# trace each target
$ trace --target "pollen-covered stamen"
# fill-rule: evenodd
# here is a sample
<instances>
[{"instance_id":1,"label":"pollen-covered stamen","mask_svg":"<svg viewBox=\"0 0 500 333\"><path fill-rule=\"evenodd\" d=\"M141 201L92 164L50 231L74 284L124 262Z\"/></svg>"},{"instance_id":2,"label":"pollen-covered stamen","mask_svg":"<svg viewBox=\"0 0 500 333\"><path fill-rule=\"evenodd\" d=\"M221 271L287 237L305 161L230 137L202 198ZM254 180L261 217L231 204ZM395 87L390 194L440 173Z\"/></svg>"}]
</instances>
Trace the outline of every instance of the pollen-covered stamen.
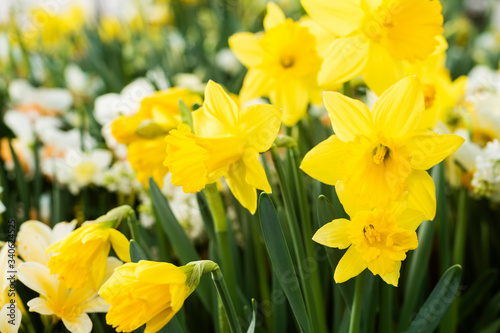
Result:
<instances>
[{"instance_id":1,"label":"pollen-covered stamen","mask_svg":"<svg viewBox=\"0 0 500 333\"><path fill-rule=\"evenodd\" d=\"M374 148L373 153L373 161L377 164L381 164L383 163L385 159L389 157L390 152L389 148L383 145L383 144L379 144Z\"/></svg>"},{"instance_id":2,"label":"pollen-covered stamen","mask_svg":"<svg viewBox=\"0 0 500 333\"><path fill-rule=\"evenodd\" d=\"M379 242L381 239L379 233L377 232L372 224L370 224L363 227L363 232L365 237L370 243L371 244L375 242L375 241Z\"/></svg>"}]
</instances>

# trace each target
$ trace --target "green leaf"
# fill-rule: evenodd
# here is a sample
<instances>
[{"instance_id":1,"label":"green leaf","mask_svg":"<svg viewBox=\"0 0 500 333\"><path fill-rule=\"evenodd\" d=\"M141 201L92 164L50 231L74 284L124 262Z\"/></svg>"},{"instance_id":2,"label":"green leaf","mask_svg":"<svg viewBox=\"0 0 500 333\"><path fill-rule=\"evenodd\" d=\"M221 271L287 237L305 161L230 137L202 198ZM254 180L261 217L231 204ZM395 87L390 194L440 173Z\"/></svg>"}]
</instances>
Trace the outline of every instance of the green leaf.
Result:
<instances>
[{"instance_id":1,"label":"green leaf","mask_svg":"<svg viewBox=\"0 0 500 333\"><path fill-rule=\"evenodd\" d=\"M453 265L443 275L434 289L418 313L415 319L411 323L407 333L433 332L434 330L439 324L442 318L455 298L456 297L462 274L462 269L460 265Z\"/></svg>"},{"instance_id":2,"label":"green leaf","mask_svg":"<svg viewBox=\"0 0 500 333\"><path fill-rule=\"evenodd\" d=\"M136 263L141 260L147 260L149 259L139 243L132 239L130 242L130 251L131 261L135 263Z\"/></svg>"},{"instance_id":3,"label":"green leaf","mask_svg":"<svg viewBox=\"0 0 500 333\"><path fill-rule=\"evenodd\" d=\"M163 229L183 265L189 262L199 260L200 258L190 240L187 236L184 230L177 220L171 209L167 200L153 179L149 178L150 191L153 205ZM197 289L197 293L202 301L206 309L211 312L212 308L211 306L209 284L201 282Z\"/></svg>"},{"instance_id":4,"label":"green leaf","mask_svg":"<svg viewBox=\"0 0 500 333\"><path fill-rule=\"evenodd\" d=\"M418 238L419 244L417 249L411 254L407 278L405 282L404 298L400 320L400 324L399 329L402 331L408 327L409 320L417 305L418 297L421 292L421 288L423 284L423 280L427 273L426 266L427 268L430 257L434 232L434 221L423 221L418 230Z\"/></svg>"},{"instance_id":5,"label":"green leaf","mask_svg":"<svg viewBox=\"0 0 500 333\"><path fill-rule=\"evenodd\" d=\"M21 165L12 145L12 143L9 139L9 145L13 160L14 164L15 177L16 181L17 188L20 194L21 199L23 204L24 221L29 220L30 202L29 197L29 192L28 185L25 178Z\"/></svg>"},{"instance_id":6,"label":"green leaf","mask_svg":"<svg viewBox=\"0 0 500 333\"><path fill-rule=\"evenodd\" d=\"M334 220L335 219L339 218L333 206L330 201L326 196L322 195L321 194L318 198L317 205L318 215L317 227L319 228L323 226L325 224Z\"/></svg>"},{"instance_id":7,"label":"green leaf","mask_svg":"<svg viewBox=\"0 0 500 333\"><path fill-rule=\"evenodd\" d=\"M157 213L161 224L181 261L182 264L186 264L189 262L199 260L200 258L191 242L181 225L180 225L172 211L166 198L152 178L150 178L149 183L153 206Z\"/></svg>"},{"instance_id":8,"label":"green leaf","mask_svg":"<svg viewBox=\"0 0 500 333\"><path fill-rule=\"evenodd\" d=\"M178 103L179 107L179 111L181 116L182 122L190 127L193 132L193 121L191 111L183 101L180 98Z\"/></svg>"},{"instance_id":9,"label":"green leaf","mask_svg":"<svg viewBox=\"0 0 500 333\"><path fill-rule=\"evenodd\" d=\"M293 265L289 250L279 223L275 209L268 194L262 193L260 196L259 213L264 239L271 261L272 265L285 294L288 300L292 310L302 332L311 332L311 328L308 317L307 312L295 269Z\"/></svg>"}]
</instances>

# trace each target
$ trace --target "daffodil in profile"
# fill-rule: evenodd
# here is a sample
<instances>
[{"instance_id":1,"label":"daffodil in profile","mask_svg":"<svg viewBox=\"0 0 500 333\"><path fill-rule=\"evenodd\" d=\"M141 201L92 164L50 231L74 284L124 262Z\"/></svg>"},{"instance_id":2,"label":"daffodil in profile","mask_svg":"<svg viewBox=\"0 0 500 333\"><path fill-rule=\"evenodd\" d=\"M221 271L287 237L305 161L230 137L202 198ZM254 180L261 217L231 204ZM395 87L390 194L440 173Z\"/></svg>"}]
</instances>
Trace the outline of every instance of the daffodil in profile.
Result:
<instances>
[{"instance_id":1,"label":"daffodil in profile","mask_svg":"<svg viewBox=\"0 0 500 333\"><path fill-rule=\"evenodd\" d=\"M230 37L229 44L236 56L248 69L240 95L242 103L258 97L269 96L271 103L283 109L282 121L285 125L292 126L305 115L309 102L319 100L320 92L317 82L317 77L321 64L321 60L316 49L316 39L309 31L309 29L290 19L286 19L284 14L276 4L269 2L267 6L267 14L264 20L265 32L256 34L246 32L238 33Z\"/></svg>"},{"instance_id":2,"label":"daffodil in profile","mask_svg":"<svg viewBox=\"0 0 500 333\"><path fill-rule=\"evenodd\" d=\"M281 123L281 112L277 107L270 105L253 105L239 110L236 104L219 84L209 80L205 92L205 99L203 107L193 113L194 135L187 125L181 125L178 129L172 130L166 138L167 148L165 163L172 175L171 180L174 185L183 187L185 193L194 193L204 188L206 184L213 183L224 176L230 190L242 205L252 213L256 212L257 202L256 188L270 193L271 189L264 170L258 159L259 153L267 151L271 146L278 133Z\"/></svg>"},{"instance_id":3,"label":"daffodil in profile","mask_svg":"<svg viewBox=\"0 0 500 333\"><path fill-rule=\"evenodd\" d=\"M107 324L112 326L119 332L130 332L146 324L145 333L151 333L159 331L163 326L167 324L180 309L190 293L190 289L187 283L187 275L181 268L169 263L146 261L141 260L137 263L128 263L116 269L114 273L99 290L99 294L110 306L106 319Z\"/></svg>"},{"instance_id":4,"label":"daffodil in profile","mask_svg":"<svg viewBox=\"0 0 500 333\"><path fill-rule=\"evenodd\" d=\"M48 261L48 266L51 274L58 274L60 280L64 280L67 287L73 289L81 288L90 279L96 292L102 283L105 275L106 262L111 246L120 259L126 262L130 262L129 242L125 236L116 229L123 220L135 213L129 206L122 206L112 210L105 215L94 221L85 222L81 227L70 233L65 237L49 246L45 252L53 254Z\"/></svg>"},{"instance_id":5,"label":"daffodil in profile","mask_svg":"<svg viewBox=\"0 0 500 333\"><path fill-rule=\"evenodd\" d=\"M163 91L157 92L151 96L145 98L141 101L140 110L135 114L128 116L121 116L114 121L111 126L111 130L113 135L119 143L127 144L128 159L132 167L135 171L138 179L143 185L147 187L149 177L153 177L156 182L161 185L168 170L163 164L166 152L166 144L164 140L165 135L172 129L176 128L181 121L181 116L179 110L179 99L191 108L195 104L202 104L201 97L187 89L175 87Z\"/></svg>"},{"instance_id":6,"label":"daffodil in profile","mask_svg":"<svg viewBox=\"0 0 500 333\"><path fill-rule=\"evenodd\" d=\"M425 213L425 218L431 219L435 216L436 202L434 182L426 170L441 161L459 148L465 139L455 135L439 135L431 131L417 128L425 106L421 84L417 77L406 77L392 86L376 101L371 110L361 102L347 97L335 92L325 92L324 100L335 134L319 144L306 154L301 165L302 170L312 177L330 185L336 185L338 181L342 181L346 190L353 194L360 203L369 208L384 207L387 203L398 199L404 192L408 192L408 207Z\"/></svg>"},{"instance_id":7,"label":"daffodil in profile","mask_svg":"<svg viewBox=\"0 0 500 333\"><path fill-rule=\"evenodd\" d=\"M438 44L436 37L442 34L442 28L443 18L441 14L441 4L435 0L300 0L303 6L312 19L332 34L332 40L328 54L323 62L318 78L320 84L342 83L362 74L367 85L379 95L390 86L405 76L403 67L405 61L412 62L425 59L432 54Z\"/></svg>"},{"instance_id":8,"label":"daffodil in profile","mask_svg":"<svg viewBox=\"0 0 500 333\"><path fill-rule=\"evenodd\" d=\"M405 200L393 201L385 207L370 209L359 205L354 196L344 190L343 184L339 183L336 189L340 200L345 210L352 220L342 219L336 219L322 226L313 236L313 240L326 246L347 250L339 262L334 273L334 280L338 283L342 283L359 274L367 268L375 275L379 275L386 283L397 286L399 278L401 263L406 257L406 252L417 248L418 244L416 229L424 219L423 213L407 208Z\"/></svg>"}]
</instances>

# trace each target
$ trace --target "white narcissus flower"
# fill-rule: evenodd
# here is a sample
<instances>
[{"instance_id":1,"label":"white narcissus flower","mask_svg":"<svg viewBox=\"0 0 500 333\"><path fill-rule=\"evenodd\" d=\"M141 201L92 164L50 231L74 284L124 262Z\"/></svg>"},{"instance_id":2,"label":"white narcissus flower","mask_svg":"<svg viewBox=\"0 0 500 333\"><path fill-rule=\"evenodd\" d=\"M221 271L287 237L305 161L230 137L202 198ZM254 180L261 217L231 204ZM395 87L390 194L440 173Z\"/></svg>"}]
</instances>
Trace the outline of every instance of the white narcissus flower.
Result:
<instances>
[{"instance_id":1,"label":"white narcissus flower","mask_svg":"<svg viewBox=\"0 0 500 333\"><path fill-rule=\"evenodd\" d=\"M94 288L91 279L81 288L73 290L66 287L64 280L60 280L56 274L51 275L48 267L37 262L27 262L19 265L18 270L18 276L20 281L29 288L40 294L41 296L28 301L29 311L39 313L43 315L54 315L61 319L68 330L74 333L90 333L92 330L92 321L87 313L102 312L107 312L110 306L99 296ZM108 257L104 282L112 275L114 269L122 265L121 261L113 257Z\"/></svg>"},{"instance_id":2,"label":"white narcissus flower","mask_svg":"<svg viewBox=\"0 0 500 333\"><path fill-rule=\"evenodd\" d=\"M36 88L32 86L26 81L21 79L17 79L12 81L9 86L9 93L11 101L15 104L17 109L21 106L26 109L33 108L41 114L43 115L62 113L68 110L73 103L73 98L71 94L68 90L59 88Z\"/></svg>"},{"instance_id":3,"label":"white narcissus flower","mask_svg":"<svg viewBox=\"0 0 500 333\"><path fill-rule=\"evenodd\" d=\"M67 155L65 159L66 167L61 173L58 173L58 180L62 183L67 185L71 193L78 194L81 188L91 185L103 185L104 173L109 166L112 160L112 155L110 151L102 149L94 149L96 150L81 152L73 151L71 155ZM56 170L57 173L60 170Z\"/></svg>"},{"instance_id":4,"label":"white narcissus flower","mask_svg":"<svg viewBox=\"0 0 500 333\"><path fill-rule=\"evenodd\" d=\"M37 262L46 266L49 260L49 255L44 252L48 247L48 246L63 238L68 234L73 231L76 225L77 221L67 222L60 222L55 225L53 229L40 221L30 220L21 224L17 237L17 249L19 254L25 262Z\"/></svg>"},{"instance_id":5,"label":"white narcissus flower","mask_svg":"<svg viewBox=\"0 0 500 333\"><path fill-rule=\"evenodd\" d=\"M53 229L38 221L28 221L23 223L17 236L18 250L20 256L24 259L24 263L20 264L18 268L18 279L29 288L39 293L40 297L34 298L27 303L30 311L39 313L43 315L54 315L61 319L68 330L77 333L86 333L92 331L92 323L87 313L94 312L106 312L109 307L102 298L97 295L97 291L90 283L77 290L71 290L67 288L64 281L59 279L59 275L51 275L47 263L50 256L44 252L48 246L60 240L73 231L76 225L76 221L70 222L61 222L56 224ZM110 277L114 269L122 265L121 261L113 257L108 257L105 280ZM3 332L0 326L0 331Z\"/></svg>"}]
</instances>

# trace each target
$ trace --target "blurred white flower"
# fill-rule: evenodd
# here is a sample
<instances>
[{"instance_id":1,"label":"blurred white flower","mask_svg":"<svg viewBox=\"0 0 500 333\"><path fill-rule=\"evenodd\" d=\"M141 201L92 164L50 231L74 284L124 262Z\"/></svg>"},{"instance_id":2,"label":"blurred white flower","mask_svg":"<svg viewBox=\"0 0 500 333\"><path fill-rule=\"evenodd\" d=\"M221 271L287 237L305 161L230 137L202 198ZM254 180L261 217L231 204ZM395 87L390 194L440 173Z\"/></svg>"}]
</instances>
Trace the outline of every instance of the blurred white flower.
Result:
<instances>
[{"instance_id":1,"label":"blurred white flower","mask_svg":"<svg viewBox=\"0 0 500 333\"><path fill-rule=\"evenodd\" d=\"M112 160L112 155L110 151L102 149L94 149L96 150L80 152L82 151L73 150L65 156L64 161L58 160L55 166L55 172L58 180L63 184L67 185L70 192L75 195L79 193L81 188L93 185L103 185L104 175Z\"/></svg>"},{"instance_id":2,"label":"blurred white flower","mask_svg":"<svg viewBox=\"0 0 500 333\"><path fill-rule=\"evenodd\" d=\"M84 72L80 67L75 64L69 64L65 69L64 75L67 86L69 90L78 95L85 96L94 96L98 90L102 88L103 84L102 80L96 76L92 76Z\"/></svg>"},{"instance_id":3,"label":"blurred white flower","mask_svg":"<svg viewBox=\"0 0 500 333\"><path fill-rule=\"evenodd\" d=\"M111 167L104 172L103 182L103 186L107 188L111 192L116 192L128 195L142 189L142 184L138 181L137 181L135 173L128 161L116 161Z\"/></svg>"},{"instance_id":4,"label":"blurred white flower","mask_svg":"<svg viewBox=\"0 0 500 333\"><path fill-rule=\"evenodd\" d=\"M231 49L227 48L219 51L216 55L216 62L217 66L225 72L229 74L234 75L238 73L241 70L242 66L235 56Z\"/></svg>"},{"instance_id":5,"label":"blurred white flower","mask_svg":"<svg viewBox=\"0 0 500 333\"><path fill-rule=\"evenodd\" d=\"M20 79L16 79L11 82L9 86L9 95L11 100L14 104L16 110L24 110L27 112L35 112L41 115L53 115L60 114L68 110L73 103L73 98L70 92L66 89L54 88L36 88L31 86L27 81Z\"/></svg>"},{"instance_id":6,"label":"blurred white flower","mask_svg":"<svg viewBox=\"0 0 500 333\"><path fill-rule=\"evenodd\" d=\"M173 79L174 81L174 86L186 88L194 92L198 93L203 94L205 87L205 85L201 80L196 74L186 73L180 73L175 75Z\"/></svg>"},{"instance_id":7,"label":"blurred white flower","mask_svg":"<svg viewBox=\"0 0 500 333\"><path fill-rule=\"evenodd\" d=\"M500 202L500 145L499 141L495 139L493 142L489 142L483 151L476 156L476 167L471 184L472 184L475 194L481 197L489 198L493 201Z\"/></svg>"}]
</instances>

